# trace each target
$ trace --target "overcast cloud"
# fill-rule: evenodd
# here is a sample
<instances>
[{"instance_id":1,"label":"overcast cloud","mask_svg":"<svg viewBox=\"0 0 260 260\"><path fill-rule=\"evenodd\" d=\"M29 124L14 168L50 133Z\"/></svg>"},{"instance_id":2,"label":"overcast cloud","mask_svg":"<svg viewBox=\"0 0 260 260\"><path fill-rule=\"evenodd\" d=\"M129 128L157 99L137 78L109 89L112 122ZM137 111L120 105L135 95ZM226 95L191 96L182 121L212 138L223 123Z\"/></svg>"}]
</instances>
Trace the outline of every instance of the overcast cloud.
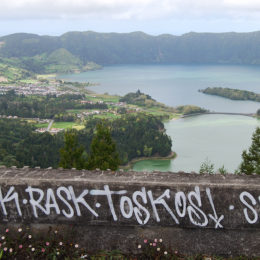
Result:
<instances>
[{"instance_id":1,"label":"overcast cloud","mask_svg":"<svg viewBox=\"0 0 260 260\"><path fill-rule=\"evenodd\" d=\"M170 33L175 34L180 34L191 31L205 32L244 31L251 31L260 30L260 0L0 0L0 35L3 35L16 32L31 32L39 34L46 34L57 35L72 30L76 30L80 31L91 30L102 32L109 32L113 31L117 32L142 31L152 34Z\"/></svg>"},{"instance_id":2,"label":"overcast cloud","mask_svg":"<svg viewBox=\"0 0 260 260\"><path fill-rule=\"evenodd\" d=\"M213 16L224 17L230 16L231 18L240 17L254 17L260 10L260 0L0 0L0 19L29 19L64 18L103 17L115 19L153 19L167 16L202 17L206 16L207 17Z\"/></svg>"}]
</instances>

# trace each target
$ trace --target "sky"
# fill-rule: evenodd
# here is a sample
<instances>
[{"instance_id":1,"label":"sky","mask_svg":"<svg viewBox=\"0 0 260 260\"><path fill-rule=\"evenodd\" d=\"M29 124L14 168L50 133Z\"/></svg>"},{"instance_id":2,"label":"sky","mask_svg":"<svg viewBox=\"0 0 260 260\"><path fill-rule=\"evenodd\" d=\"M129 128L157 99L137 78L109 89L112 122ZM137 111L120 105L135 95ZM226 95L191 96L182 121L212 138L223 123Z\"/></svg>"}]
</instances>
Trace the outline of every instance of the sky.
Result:
<instances>
[{"instance_id":1,"label":"sky","mask_svg":"<svg viewBox=\"0 0 260 260\"><path fill-rule=\"evenodd\" d=\"M151 35L170 34L179 35L193 31L196 32L248 32L260 30L260 0L0 0L0 36L20 32L34 33L42 35L60 35L69 31L88 31L88 30L100 32L125 32L142 31Z\"/></svg>"}]
</instances>

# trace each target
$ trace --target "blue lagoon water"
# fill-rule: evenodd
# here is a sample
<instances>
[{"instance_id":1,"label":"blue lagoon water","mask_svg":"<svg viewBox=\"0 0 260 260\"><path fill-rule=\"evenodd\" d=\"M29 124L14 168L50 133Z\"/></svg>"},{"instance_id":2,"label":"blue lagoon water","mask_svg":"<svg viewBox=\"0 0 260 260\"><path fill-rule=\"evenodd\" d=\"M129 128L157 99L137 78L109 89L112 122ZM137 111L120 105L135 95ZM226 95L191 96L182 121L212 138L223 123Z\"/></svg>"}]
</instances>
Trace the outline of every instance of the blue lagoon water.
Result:
<instances>
[{"instance_id":1,"label":"blue lagoon water","mask_svg":"<svg viewBox=\"0 0 260 260\"><path fill-rule=\"evenodd\" d=\"M101 84L90 89L98 93L105 93L123 95L135 91L139 89L143 92L150 95L155 99L170 106L187 105L187 104L200 106L213 111L222 112L254 112L260 107L260 103L245 101L234 101L215 96L206 95L197 91L209 87L224 87L235 88L252 91L260 93L260 66L237 66L191 65L187 66L173 65L123 65L106 67L101 70L87 72L78 74L62 75L60 77L67 80L83 82L92 82Z\"/></svg>"}]
</instances>

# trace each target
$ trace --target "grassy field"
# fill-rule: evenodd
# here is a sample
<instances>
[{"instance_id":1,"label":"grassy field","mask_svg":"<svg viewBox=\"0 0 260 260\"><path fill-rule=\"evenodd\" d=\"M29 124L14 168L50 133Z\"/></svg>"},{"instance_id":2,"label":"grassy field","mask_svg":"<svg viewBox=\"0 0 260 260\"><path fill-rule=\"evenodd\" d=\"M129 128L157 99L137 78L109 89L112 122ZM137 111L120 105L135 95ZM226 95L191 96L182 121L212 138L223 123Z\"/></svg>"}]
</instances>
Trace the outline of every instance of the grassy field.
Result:
<instances>
[{"instance_id":1,"label":"grassy field","mask_svg":"<svg viewBox=\"0 0 260 260\"><path fill-rule=\"evenodd\" d=\"M80 124L73 122L54 122L54 125L53 123L52 128L59 128L68 129L73 128L79 130L84 129L84 125L80 125ZM38 128L46 128L48 127L48 123L44 123L42 124L36 124L34 125Z\"/></svg>"},{"instance_id":2,"label":"grassy field","mask_svg":"<svg viewBox=\"0 0 260 260\"><path fill-rule=\"evenodd\" d=\"M48 127L48 123L42 123L40 124L36 124L34 125L38 128L47 128Z\"/></svg>"},{"instance_id":3,"label":"grassy field","mask_svg":"<svg viewBox=\"0 0 260 260\"><path fill-rule=\"evenodd\" d=\"M38 76L37 74L37 79L51 79L56 78L57 74L39 74Z\"/></svg>"},{"instance_id":4,"label":"grassy field","mask_svg":"<svg viewBox=\"0 0 260 260\"><path fill-rule=\"evenodd\" d=\"M112 102L119 102L120 97L119 96L115 96L103 94L94 94L86 97L91 101L98 102L96 101Z\"/></svg>"},{"instance_id":5,"label":"grassy field","mask_svg":"<svg viewBox=\"0 0 260 260\"><path fill-rule=\"evenodd\" d=\"M24 80L20 80L19 82L27 84L34 84L38 83L38 80L34 79L22 79Z\"/></svg>"},{"instance_id":6,"label":"grassy field","mask_svg":"<svg viewBox=\"0 0 260 260\"><path fill-rule=\"evenodd\" d=\"M94 115L94 118L105 119L116 119L116 118L120 117L120 115L116 115L112 113L104 113L102 114Z\"/></svg>"},{"instance_id":7,"label":"grassy field","mask_svg":"<svg viewBox=\"0 0 260 260\"><path fill-rule=\"evenodd\" d=\"M81 125L74 122L54 122L54 125L53 123L52 128L61 128L65 129L74 128L78 130L83 129L84 127L84 125Z\"/></svg>"}]
</instances>

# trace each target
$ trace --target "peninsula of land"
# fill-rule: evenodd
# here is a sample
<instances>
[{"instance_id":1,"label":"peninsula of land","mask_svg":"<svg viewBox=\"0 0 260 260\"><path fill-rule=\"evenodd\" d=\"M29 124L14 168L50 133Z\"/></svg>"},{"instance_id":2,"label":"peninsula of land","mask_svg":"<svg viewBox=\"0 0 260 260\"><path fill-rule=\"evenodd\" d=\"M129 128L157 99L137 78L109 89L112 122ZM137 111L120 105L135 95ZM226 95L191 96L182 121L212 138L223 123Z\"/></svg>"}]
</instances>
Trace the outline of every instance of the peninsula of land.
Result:
<instances>
[{"instance_id":1,"label":"peninsula of land","mask_svg":"<svg viewBox=\"0 0 260 260\"><path fill-rule=\"evenodd\" d=\"M244 90L227 88L217 87L208 87L208 88L201 90L198 91L201 92L205 94L214 95L226 98L233 100L240 100L260 102L260 94L255 93L250 91Z\"/></svg>"}]
</instances>

